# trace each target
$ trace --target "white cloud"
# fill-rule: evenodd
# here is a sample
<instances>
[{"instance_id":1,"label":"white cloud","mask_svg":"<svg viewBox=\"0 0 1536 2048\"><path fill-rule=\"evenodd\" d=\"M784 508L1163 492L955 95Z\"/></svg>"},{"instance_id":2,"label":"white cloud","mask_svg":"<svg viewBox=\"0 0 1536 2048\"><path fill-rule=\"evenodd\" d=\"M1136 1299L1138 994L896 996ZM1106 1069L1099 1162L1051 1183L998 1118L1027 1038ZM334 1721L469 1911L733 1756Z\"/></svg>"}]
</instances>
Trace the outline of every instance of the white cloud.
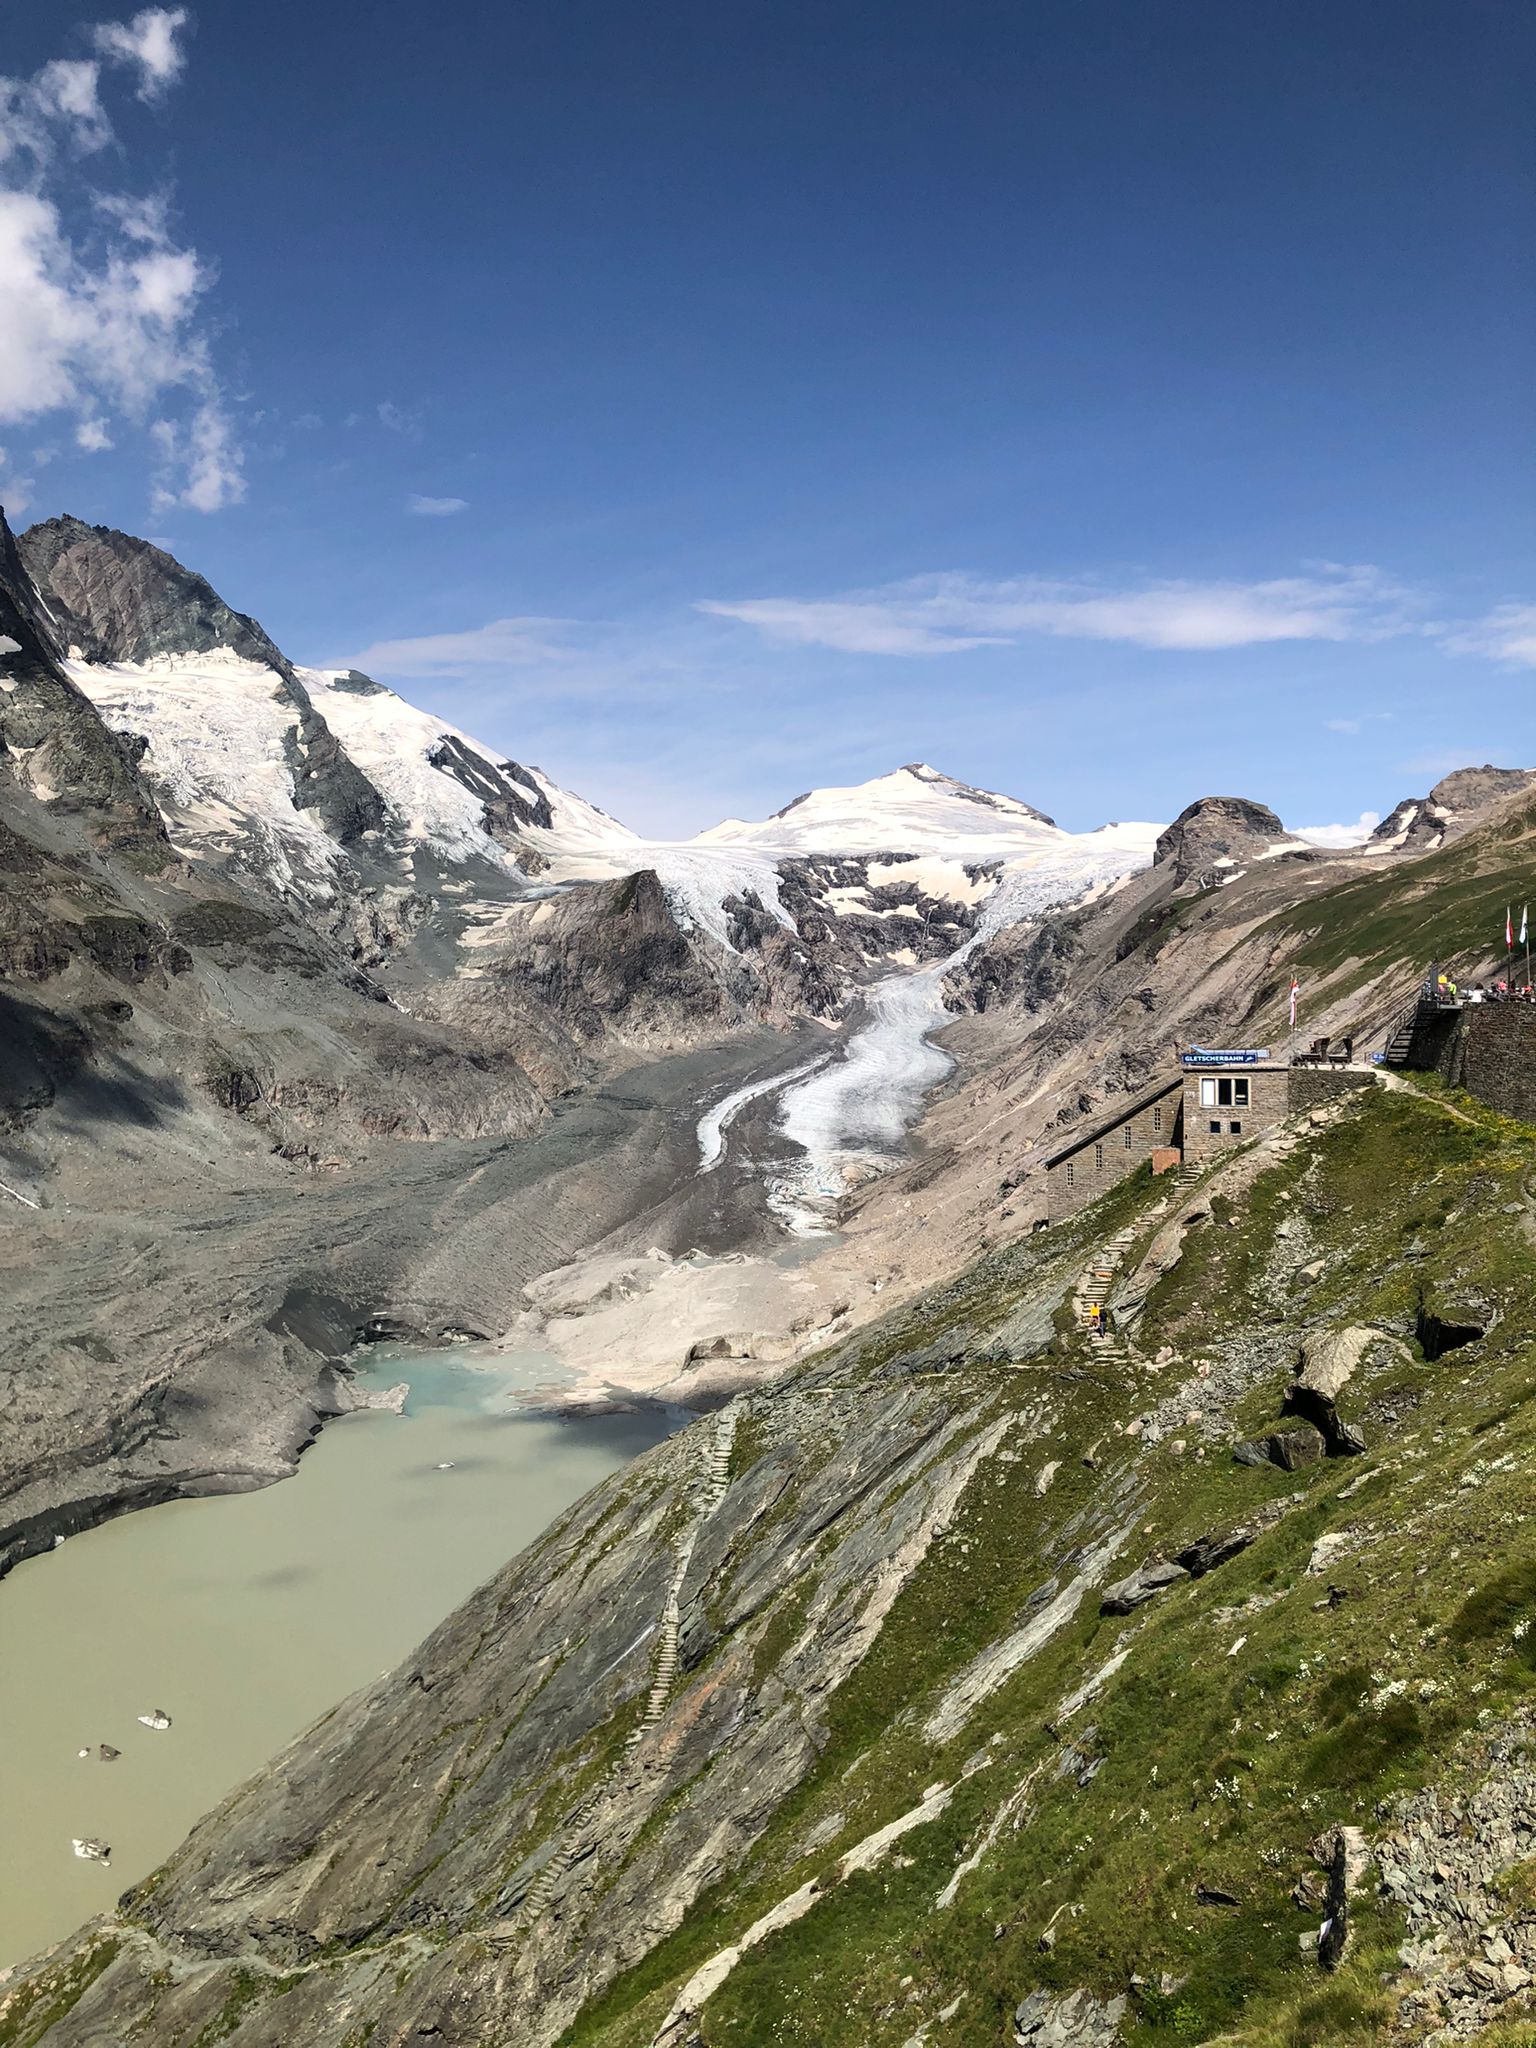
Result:
<instances>
[{"instance_id":1,"label":"white cloud","mask_svg":"<svg viewBox=\"0 0 1536 2048\"><path fill-rule=\"evenodd\" d=\"M386 429L412 440L420 440L422 432L423 415L420 409L404 407L392 400L385 400L376 407L378 420Z\"/></svg>"},{"instance_id":2,"label":"white cloud","mask_svg":"<svg viewBox=\"0 0 1536 2048\"><path fill-rule=\"evenodd\" d=\"M1446 632L1441 639L1441 646L1450 653L1479 655L1510 665L1536 667L1536 604L1508 603L1497 607L1479 621Z\"/></svg>"},{"instance_id":3,"label":"white cloud","mask_svg":"<svg viewBox=\"0 0 1536 2048\"><path fill-rule=\"evenodd\" d=\"M186 423L158 418L150 429L162 459L152 494L153 508L159 513L180 504L205 513L217 512L244 498L243 455L234 442L232 425L216 401L200 404Z\"/></svg>"},{"instance_id":4,"label":"white cloud","mask_svg":"<svg viewBox=\"0 0 1536 2048\"><path fill-rule=\"evenodd\" d=\"M781 598L700 602L699 610L752 625L772 638L871 654L936 655L987 645L1007 645L1031 635L1124 642L1162 650L1209 651L1279 641L1380 639L1408 629L1406 594L1375 568L1323 564L1304 575L1249 583L1159 581L1123 589L1029 577L994 581L954 574L926 577L828 600Z\"/></svg>"},{"instance_id":5,"label":"white cloud","mask_svg":"<svg viewBox=\"0 0 1536 2048\"><path fill-rule=\"evenodd\" d=\"M468 501L457 497L439 497L411 494L407 500L407 510L414 515L429 517L448 517L467 509Z\"/></svg>"},{"instance_id":6,"label":"white cloud","mask_svg":"<svg viewBox=\"0 0 1536 2048\"><path fill-rule=\"evenodd\" d=\"M559 658L566 652L559 638L568 622L559 619L529 616L498 619L476 629L377 642L359 652L325 665L356 668L371 674L397 678L454 677L470 671L517 667Z\"/></svg>"},{"instance_id":7,"label":"white cloud","mask_svg":"<svg viewBox=\"0 0 1536 2048\"><path fill-rule=\"evenodd\" d=\"M128 23L99 23L92 32L95 45L107 58L134 66L139 71L138 98L151 102L159 98L178 79L186 60L177 38L188 21L187 9L155 7L142 10Z\"/></svg>"},{"instance_id":8,"label":"white cloud","mask_svg":"<svg viewBox=\"0 0 1536 2048\"><path fill-rule=\"evenodd\" d=\"M1345 823L1295 828L1295 836L1324 848L1344 848L1364 843L1381 821L1379 812L1365 810L1354 824Z\"/></svg>"},{"instance_id":9,"label":"white cloud","mask_svg":"<svg viewBox=\"0 0 1536 2048\"><path fill-rule=\"evenodd\" d=\"M99 151L112 137L99 97L101 63L55 59L29 79L0 78L0 414L0 424L28 422L56 412L74 415L76 445L91 453L113 445L106 414L151 426L160 460L155 499L212 511L243 496L241 459L200 313L214 274L194 250L178 246L170 233L165 197L96 192L81 219L68 218L53 189L59 154ZM155 97L173 82L183 65L178 39L186 10L150 8L129 22L99 25L92 34L102 57L137 69L141 97Z\"/></svg>"},{"instance_id":10,"label":"white cloud","mask_svg":"<svg viewBox=\"0 0 1536 2048\"><path fill-rule=\"evenodd\" d=\"M10 457L6 448L0 447L0 507L6 511L13 522L27 511L32 501L30 493L35 479L20 476L12 467Z\"/></svg>"}]
</instances>

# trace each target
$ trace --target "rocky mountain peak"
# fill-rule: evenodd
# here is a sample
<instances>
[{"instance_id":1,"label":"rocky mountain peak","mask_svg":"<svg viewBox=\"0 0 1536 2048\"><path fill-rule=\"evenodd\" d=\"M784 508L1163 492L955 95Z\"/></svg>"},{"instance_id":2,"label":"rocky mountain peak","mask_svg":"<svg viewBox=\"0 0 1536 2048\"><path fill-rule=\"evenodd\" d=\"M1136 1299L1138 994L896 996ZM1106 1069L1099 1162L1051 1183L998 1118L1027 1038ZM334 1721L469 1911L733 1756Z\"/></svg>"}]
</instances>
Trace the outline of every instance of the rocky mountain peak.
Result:
<instances>
[{"instance_id":1,"label":"rocky mountain peak","mask_svg":"<svg viewBox=\"0 0 1536 2048\"><path fill-rule=\"evenodd\" d=\"M314 812L343 846L384 825L386 807L378 791L341 747L284 654L254 619L231 609L205 579L150 542L64 514L29 527L16 544L19 558L42 600L60 646L89 665L150 664L163 658L229 652L273 673L277 693L298 715L285 741L295 810Z\"/></svg>"},{"instance_id":2,"label":"rocky mountain peak","mask_svg":"<svg viewBox=\"0 0 1536 2048\"><path fill-rule=\"evenodd\" d=\"M1453 771L1436 783L1429 792L1429 801L1451 812L1460 814L1482 810L1498 800L1536 785L1536 770L1504 768L1485 763L1482 767L1470 766Z\"/></svg>"},{"instance_id":3,"label":"rocky mountain peak","mask_svg":"<svg viewBox=\"0 0 1536 2048\"><path fill-rule=\"evenodd\" d=\"M204 578L149 542L105 526L92 526L70 515L61 515L31 526L19 539L20 556L54 618L66 651L75 648L90 662L146 662L160 655L202 653L224 648L290 677L290 664L256 621L231 609Z\"/></svg>"},{"instance_id":4,"label":"rocky mountain peak","mask_svg":"<svg viewBox=\"0 0 1536 2048\"><path fill-rule=\"evenodd\" d=\"M0 509L0 679L0 762L38 797L83 816L97 841L105 846L138 847L152 866L167 851L164 825L130 748L105 725L94 707L61 668L56 623L29 576L22 553Z\"/></svg>"},{"instance_id":5,"label":"rocky mountain peak","mask_svg":"<svg viewBox=\"0 0 1536 2048\"><path fill-rule=\"evenodd\" d=\"M1439 780L1425 796L1402 799L1371 833L1372 840L1396 850L1432 850L1442 844L1448 829L1474 820L1502 799L1536 786L1536 770L1506 769L1486 764L1454 770Z\"/></svg>"},{"instance_id":6,"label":"rocky mountain peak","mask_svg":"<svg viewBox=\"0 0 1536 2048\"><path fill-rule=\"evenodd\" d=\"M1172 863L1178 881L1248 859L1289 837L1280 817L1266 805L1235 797L1205 797L1189 805L1158 838L1153 856L1156 864Z\"/></svg>"}]
</instances>

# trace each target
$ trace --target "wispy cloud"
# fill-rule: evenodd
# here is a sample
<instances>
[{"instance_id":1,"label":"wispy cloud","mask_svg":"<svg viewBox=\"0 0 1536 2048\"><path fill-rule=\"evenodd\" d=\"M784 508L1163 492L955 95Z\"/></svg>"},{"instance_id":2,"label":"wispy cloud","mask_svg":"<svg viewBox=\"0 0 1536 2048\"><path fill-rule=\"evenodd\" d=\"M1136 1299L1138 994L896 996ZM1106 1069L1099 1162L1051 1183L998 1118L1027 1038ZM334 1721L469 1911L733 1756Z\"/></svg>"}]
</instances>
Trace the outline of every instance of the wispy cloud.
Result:
<instances>
[{"instance_id":1,"label":"wispy cloud","mask_svg":"<svg viewBox=\"0 0 1536 2048\"><path fill-rule=\"evenodd\" d=\"M479 672L518 668L562 658L570 651L562 638L569 622L554 618L528 616L502 618L473 629L376 642L327 666L347 666L388 678L456 678Z\"/></svg>"},{"instance_id":2,"label":"wispy cloud","mask_svg":"<svg viewBox=\"0 0 1536 2048\"><path fill-rule=\"evenodd\" d=\"M422 438L424 415L422 409L403 406L395 401L387 399L379 403L376 409L376 415L380 424L387 430L408 439L418 441Z\"/></svg>"},{"instance_id":3,"label":"wispy cloud","mask_svg":"<svg viewBox=\"0 0 1536 2048\"><path fill-rule=\"evenodd\" d=\"M106 417L115 413L152 430L158 461L154 503L214 511L244 496L241 453L201 319L202 301L214 278L210 266L172 237L164 197L97 191L79 217L66 217L62 195L69 165L105 151L114 134L100 95L105 67L126 65L136 73L140 98L155 98L169 88L182 70L185 9L150 8L125 23L104 23L93 31L94 59L55 59L29 78L0 79L0 424L29 422L57 412L75 415L77 446L92 453L112 445Z\"/></svg>"},{"instance_id":4,"label":"wispy cloud","mask_svg":"<svg viewBox=\"0 0 1536 2048\"><path fill-rule=\"evenodd\" d=\"M1491 610L1483 619L1448 630L1440 636L1440 643L1447 652L1480 656L1514 666L1536 667L1536 604L1506 603Z\"/></svg>"},{"instance_id":5,"label":"wispy cloud","mask_svg":"<svg viewBox=\"0 0 1536 2048\"><path fill-rule=\"evenodd\" d=\"M1364 843L1381 821L1378 811L1365 810L1354 824L1340 823L1296 828L1295 836L1324 848L1344 848Z\"/></svg>"},{"instance_id":6,"label":"wispy cloud","mask_svg":"<svg viewBox=\"0 0 1536 2048\"><path fill-rule=\"evenodd\" d=\"M413 515L436 518L450 517L468 508L468 501L458 497L438 497L411 493L407 500L407 510Z\"/></svg>"},{"instance_id":7,"label":"wispy cloud","mask_svg":"<svg viewBox=\"0 0 1536 2048\"><path fill-rule=\"evenodd\" d=\"M1372 724L1390 722L1394 714L1387 712L1373 711L1351 716L1335 716L1323 720L1324 729L1343 735L1357 736Z\"/></svg>"},{"instance_id":8,"label":"wispy cloud","mask_svg":"<svg viewBox=\"0 0 1536 2048\"><path fill-rule=\"evenodd\" d=\"M1411 596L1375 567L1323 564L1302 575L1246 583L1168 580L1118 588L1087 581L1063 582L1030 577L993 581L957 574L925 577L825 600L780 597L699 601L698 610L748 624L774 639L867 654L932 656L990 645L1009 645L1033 635L1120 642L1169 651L1213 651L1269 642L1375 640L1411 630Z\"/></svg>"}]
</instances>

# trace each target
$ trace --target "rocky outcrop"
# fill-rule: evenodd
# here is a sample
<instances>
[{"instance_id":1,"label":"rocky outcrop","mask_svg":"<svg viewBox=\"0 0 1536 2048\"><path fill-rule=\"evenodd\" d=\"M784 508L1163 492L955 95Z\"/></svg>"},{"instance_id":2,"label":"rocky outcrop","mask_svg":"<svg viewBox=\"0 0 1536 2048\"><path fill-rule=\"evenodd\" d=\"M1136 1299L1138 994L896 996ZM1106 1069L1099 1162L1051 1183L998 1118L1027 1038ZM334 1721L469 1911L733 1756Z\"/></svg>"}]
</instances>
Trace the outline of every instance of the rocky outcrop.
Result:
<instances>
[{"instance_id":1,"label":"rocky outcrop","mask_svg":"<svg viewBox=\"0 0 1536 2048\"><path fill-rule=\"evenodd\" d=\"M65 515L34 524L19 539L20 556L55 620L62 647L88 661L144 663L158 656L227 650L282 673L290 664L256 621L229 608L205 579L147 541Z\"/></svg>"},{"instance_id":2,"label":"rocky outcrop","mask_svg":"<svg viewBox=\"0 0 1536 2048\"><path fill-rule=\"evenodd\" d=\"M1169 867L1177 883L1199 878L1208 884L1221 878L1223 868L1230 870L1289 839L1279 815L1260 803L1232 797L1206 797L1188 806L1161 835L1155 847L1154 864ZM1303 842L1296 842L1298 853L1306 850Z\"/></svg>"},{"instance_id":3,"label":"rocky outcrop","mask_svg":"<svg viewBox=\"0 0 1536 2048\"><path fill-rule=\"evenodd\" d=\"M1018 2048L1116 2048L1122 2037L1121 2029L1129 2011L1129 1999L1123 1994L1102 2002L1085 1990L1059 1995L1043 1990L1030 1993L1015 2009L1013 2039Z\"/></svg>"},{"instance_id":4,"label":"rocky outcrop","mask_svg":"<svg viewBox=\"0 0 1536 2048\"><path fill-rule=\"evenodd\" d=\"M171 858L164 823L128 746L107 728L92 705L63 672L54 625L32 585L14 539L0 511L0 758L0 767L42 803L82 818L95 845L132 856L145 867L162 868Z\"/></svg>"},{"instance_id":5,"label":"rocky outcrop","mask_svg":"<svg viewBox=\"0 0 1536 2048\"><path fill-rule=\"evenodd\" d=\"M1441 779L1425 796L1401 799L1373 831L1371 842L1398 850L1427 851L1439 847L1449 837L1477 822L1483 815L1506 800L1536 788L1536 770L1500 768L1488 764L1456 770Z\"/></svg>"}]
</instances>

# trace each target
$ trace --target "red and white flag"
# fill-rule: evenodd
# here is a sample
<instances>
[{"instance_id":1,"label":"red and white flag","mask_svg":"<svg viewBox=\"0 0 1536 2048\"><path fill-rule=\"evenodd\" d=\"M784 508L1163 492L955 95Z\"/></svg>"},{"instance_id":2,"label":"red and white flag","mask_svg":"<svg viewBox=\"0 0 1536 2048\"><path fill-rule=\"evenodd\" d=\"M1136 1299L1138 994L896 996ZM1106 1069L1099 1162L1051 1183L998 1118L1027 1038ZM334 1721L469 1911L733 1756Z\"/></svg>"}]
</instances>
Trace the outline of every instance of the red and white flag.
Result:
<instances>
[{"instance_id":1,"label":"red and white flag","mask_svg":"<svg viewBox=\"0 0 1536 2048\"><path fill-rule=\"evenodd\" d=\"M1512 949L1514 938L1511 907L1506 906L1506 949Z\"/></svg>"},{"instance_id":2,"label":"red and white flag","mask_svg":"<svg viewBox=\"0 0 1536 2048\"><path fill-rule=\"evenodd\" d=\"M1297 1018L1297 1003L1299 991L1299 982L1293 977L1290 985L1289 1000L1289 1014L1290 1028L1294 1030Z\"/></svg>"}]
</instances>

